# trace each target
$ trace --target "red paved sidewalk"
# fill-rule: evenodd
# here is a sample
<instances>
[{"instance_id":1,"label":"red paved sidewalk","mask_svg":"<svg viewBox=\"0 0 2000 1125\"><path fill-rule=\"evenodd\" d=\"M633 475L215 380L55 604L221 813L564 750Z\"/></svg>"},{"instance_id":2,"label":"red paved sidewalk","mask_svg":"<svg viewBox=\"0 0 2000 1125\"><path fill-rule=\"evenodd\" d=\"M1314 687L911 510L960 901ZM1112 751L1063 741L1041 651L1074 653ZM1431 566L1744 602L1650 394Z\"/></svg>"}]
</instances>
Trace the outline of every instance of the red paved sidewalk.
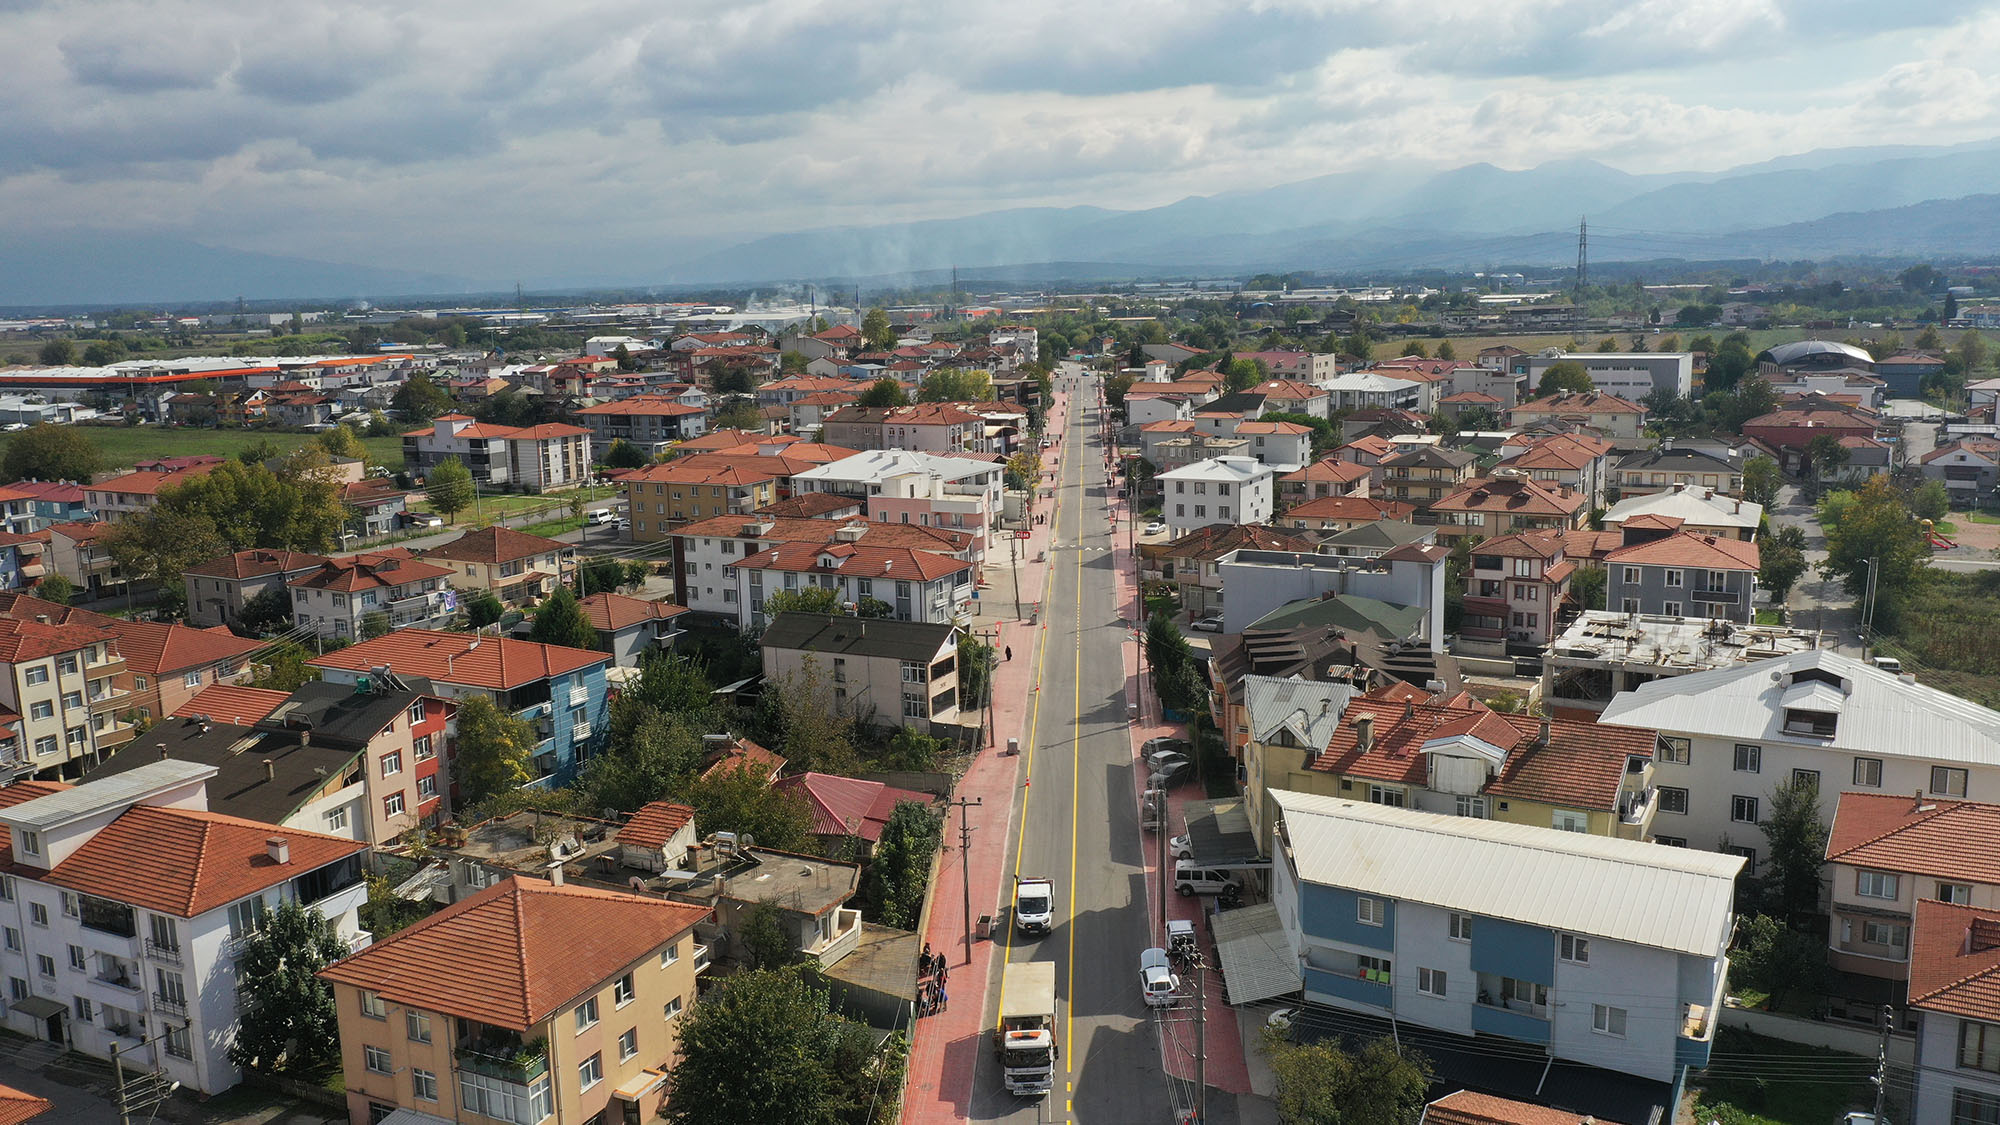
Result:
<instances>
[{"instance_id":1,"label":"red paved sidewalk","mask_svg":"<svg viewBox=\"0 0 2000 1125\"><path fill-rule=\"evenodd\" d=\"M1023 783L1026 757L1005 754L1008 737L1018 737L1026 747L1038 684L1035 680L1045 626L1002 620L995 643L997 650L1013 649L1013 659L1001 662L995 672L992 727L993 749L981 749L958 784L956 796L984 802L965 811L972 833L969 855L960 851L957 809L946 826L946 850L939 869L924 939L947 959L950 1003L945 1011L916 1022L904 1096L903 1122L915 1125L964 1121L969 1115L978 1052L990 1049L984 1018L987 987L998 942L976 938L966 941L965 888L970 880L972 924L983 914L999 919L1008 848L1015 829L1012 817L1014 790ZM1057 525L1049 502L1037 502L1036 513L1051 513L1047 525L1035 524L1023 550L1020 577L1024 600L1044 601L1050 556L1049 536ZM1056 434L1068 419L1067 395L1058 392L1047 430ZM1060 443L1044 452L1045 470L1060 470ZM997 597L987 603L998 611L1003 605Z\"/></svg>"},{"instance_id":2,"label":"red paved sidewalk","mask_svg":"<svg viewBox=\"0 0 2000 1125\"><path fill-rule=\"evenodd\" d=\"M1206 1084L1231 1094L1252 1094L1252 1090L1236 1013L1228 1006L1220 972L1211 972L1206 983ZM1165 945L1160 923L1161 895L1165 896L1167 918L1193 921L1209 965L1219 963L1204 913L1214 902L1209 896L1182 896L1160 887L1160 840L1145 835L1143 849L1149 910L1149 931L1157 944ZM1140 716L1130 727L1135 759L1146 740L1162 736L1186 738L1186 724L1166 722L1148 679L1140 674L1144 617L1137 616L1140 625L1132 631L1124 647L1128 698L1140 704ZM1175 1076L1192 1082L1194 1029L1189 1022L1171 1023L1162 1043L1163 1067ZM1182 810L1187 801L1206 799L1200 786L1185 784L1168 792L1168 810L1159 837L1178 835L1184 822ZM1136 569L1123 541L1116 549L1118 594L1128 613L1138 614ZM1133 800L1136 806L1142 796L1147 770L1134 769ZM1134 518L1128 501L1121 503L1121 520Z\"/></svg>"}]
</instances>

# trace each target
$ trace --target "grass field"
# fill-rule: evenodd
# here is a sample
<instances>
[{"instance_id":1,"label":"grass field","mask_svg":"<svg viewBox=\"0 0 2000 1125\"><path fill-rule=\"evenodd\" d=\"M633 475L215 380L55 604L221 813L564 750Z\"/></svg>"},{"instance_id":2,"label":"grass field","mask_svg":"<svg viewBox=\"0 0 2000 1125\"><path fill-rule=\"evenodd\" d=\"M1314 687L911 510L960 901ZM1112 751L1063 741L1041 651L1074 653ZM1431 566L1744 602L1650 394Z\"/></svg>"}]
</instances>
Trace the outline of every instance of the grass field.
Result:
<instances>
[{"instance_id":1,"label":"grass field","mask_svg":"<svg viewBox=\"0 0 2000 1125\"><path fill-rule=\"evenodd\" d=\"M1875 1064L1873 1059L1790 1043L1726 1027L1717 1031L1709 1076L1696 1079L1700 1121L1716 1120L1728 1125L1819 1125L1840 1120L1844 1112L1873 1104L1873 1088L1867 1080Z\"/></svg>"},{"instance_id":2,"label":"grass field","mask_svg":"<svg viewBox=\"0 0 2000 1125\"><path fill-rule=\"evenodd\" d=\"M103 454L106 469L126 469L140 461L173 456L209 454L231 457L266 439L288 452L314 440L317 435L245 429L201 429L155 426L89 426L80 428ZM403 463L400 437L363 438L371 462L399 471ZM0 436L1 454L12 435Z\"/></svg>"},{"instance_id":3,"label":"grass field","mask_svg":"<svg viewBox=\"0 0 2000 1125\"><path fill-rule=\"evenodd\" d=\"M559 531L574 530L578 523L568 515L571 499L576 496L593 503L619 496L616 488L600 487L551 494L481 493L476 506L463 509L449 525L467 529L488 526L497 519L542 516L544 520L521 529L533 534L552 535ZM415 511L432 510L427 499L414 499L410 506Z\"/></svg>"}]
</instances>

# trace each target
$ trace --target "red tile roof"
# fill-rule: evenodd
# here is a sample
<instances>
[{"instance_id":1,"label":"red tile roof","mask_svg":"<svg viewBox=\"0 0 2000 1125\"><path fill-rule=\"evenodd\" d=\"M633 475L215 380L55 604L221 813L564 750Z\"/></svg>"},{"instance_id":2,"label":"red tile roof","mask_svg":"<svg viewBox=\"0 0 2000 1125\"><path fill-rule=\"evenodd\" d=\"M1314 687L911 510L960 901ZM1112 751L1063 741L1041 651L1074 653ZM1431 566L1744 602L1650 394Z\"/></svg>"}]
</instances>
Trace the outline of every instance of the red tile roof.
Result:
<instances>
[{"instance_id":1,"label":"red tile roof","mask_svg":"<svg viewBox=\"0 0 2000 1125\"><path fill-rule=\"evenodd\" d=\"M739 737L723 749L707 753L701 776L708 778L739 769L748 769L762 774L767 785L787 766L787 759L747 738Z\"/></svg>"},{"instance_id":2,"label":"red tile roof","mask_svg":"<svg viewBox=\"0 0 2000 1125\"><path fill-rule=\"evenodd\" d=\"M1686 521L1679 517L1658 513L1644 513L1625 520L1617 526L1622 530L1628 528L1663 530L1669 532L1677 531Z\"/></svg>"},{"instance_id":3,"label":"red tile roof","mask_svg":"<svg viewBox=\"0 0 2000 1125\"><path fill-rule=\"evenodd\" d=\"M50 1100L11 1087L0 1086L0 1125L21 1125L54 1107Z\"/></svg>"},{"instance_id":4,"label":"red tile roof","mask_svg":"<svg viewBox=\"0 0 2000 1125\"><path fill-rule=\"evenodd\" d=\"M683 456L666 463L644 467L622 478L625 482L670 483L689 485L719 485L742 487L775 481L812 467L811 463L795 460L785 455L736 455L729 453L699 453L691 456Z\"/></svg>"},{"instance_id":5,"label":"red tile roof","mask_svg":"<svg viewBox=\"0 0 2000 1125\"><path fill-rule=\"evenodd\" d=\"M807 772L780 780L773 788L802 794L812 812L814 823L813 834L823 836L856 836L871 843L878 842L896 804L911 800L928 807L934 799L928 794L895 788L879 782L813 772Z\"/></svg>"},{"instance_id":6,"label":"red tile roof","mask_svg":"<svg viewBox=\"0 0 2000 1125\"><path fill-rule=\"evenodd\" d=\"M364 554L327 560L319 569L289 580L291 587L346 592L391 588L427 579L449 577L454 573L451 569L391 554Z\"/></svg>"},{"instance_id":7,"label":"red tile roof","mask_svg":"<svg viewBox=\"0 0 2000 1125\"><path fill-rule=\"evenodd\" d=\"M703 414L702 408L683 404L670 397L641 395L581 408L571 413L581 416L679 416Z\"/></svg>"},{"instance_id":8,"label":"red tile roof","mask_svg":"<svg viewBox=\"0 0 2000 1125\"><path fill-rule=\"evenodd\" d=\"M498 564L553 553L575 552L574 546L560 541L496 526L466 532L458 539L424 550L424 558L460 562Z\"/></svg>"},{"instance_id":9,"label":"red tile roof","mask_svg":"<svg viewBox=\"0 0 2000 1125\"><path fill-rule=\"evenodd\" d=\"M1615 448L1610 442L1588 435L1560 434L1548 436L1537 441L1528 449L1500 463L1504 466L1527 470L1538 469L1561 469L1578 470L1609 454Z\"/></svg>"},{"instance_id":10,"label":"red tile roof","mask_svg":"<svg viewBox=\"0 0 2000 1125\"><path fill-rule=\"evenodd\" d=\"M1238 549L1297 552L1311 554L1316 548L1313 540L1294 531L1257 524L1244 525L1211 525L1193 530L1166 545L1164 551L1168 557L1211 561Z\"/></svg>"},{"instance_id":11,"label":"red tile roof","mask_svg":"<svg viewBox=\"0 0 2000 1125\"><path fill-rule=\"evenodd\" d=\"M1912 1007L1991 1022L2000 1022L2000 913L1920 898L1916 903L1910 943L1908 999Z\"/></svg>"},{"instance_id":12,"label":"red tile roof","mask_svg":"<svg viewBox=\"0 0 2000 1125\"><path fill-rule=\"evenodd\" d=\"M308 663L315 667L364 672L382 664L401 674L427 677L442 683L505 690L609 661L605 653L506 638L406 628L316 657Z\"/></svg>"},{"instance_id":13,"label":"red tile roof","mask_svg":"<svg viewBox=\"0 0 2000 1125\"><path fill-rule=\"evenodd\" d=\"M1337 457L1326 457L1279 477L1280 482L1301 483L1329 482L1343 484L1351 483L1369 475L1370 467Z\"/></svg>"},{"instance_id":14,"label":"red tile roof","mask_svg":"<svg viewBox=\"0 0 2000 1125\"><path fill-rule=\"evenodd\" d=\"M119 651L133 671L157 677L200 667L237 662L265 647L264 642L238 637L223 627L200 629L177 623L136 622L105 618L105 624L116 632L119 638Z\"/></svg>"},{"instance_id":15,"label":"red tile roof","mask_svg":"<svg viewBox=\"0 0 2000 1125\"><path fill-rule=\"evenodd\" d=\"M1511 409L1509 413L1532 414L1645 414L1644 407L1614 395L1602 392L1565 392L1546 397L1530 400Z\"/></svg>"},{"instance_id":16,"label":"red tile roof","mask_svg":"<svg viewBox=\"0 0 2000 1125\"><path fill-rule=\"evenodd\" d=\"M70 504L83 504L86 498L83 486L61 481L15 481L6 486L9 490L25 494L39 500Z\"/></svg>"},{"instance_id":17,"label":"red tile roof","mask_svg":"<svg viewBox=\"0 0 2000 1125\"><path fill-rule=\"evenodd\" d=\"M1529 531L1498 536L1481 541L1473 549L1474 555L1497 555L1501 557L1520 558L1552 559L1564 552L1564 539L1561 533L1552 531Z\"/></svg>"},{"instance_id":18,"label":"red tile roof","mask_svg":"<svg viewBox=\"0 0 2000 1125\"><path fill-rule=\"evenodd\" d=\"M1657 565L1695 569L1754 571L1760 569L1759 550L1756 543L1682 531L1656 540L1618 548L1606 556L1606 563L1637 565Z\"/></svg>"},{"instance_id":19,"label":"red tile roof","mask_svg":"<svg viewBox=\"0 0 2000 1125\"><path fill-rule=\"evenodd\" d=\"M972 564L941 553L908 548L871 546L865 542L856 543L794 542L784 543L742 559L737 567L785 571L842 574L856 577L930 581L971 571ZM832 567L821 566L821 555L834 559Z\"/></svg>"},{"instance_id":20,"label":"red tile roof","mask_svg":"<svg viewBox=\"0 0 2000 1125\"><path fill-rule=\"evenodd\" d=\"M774 518L801 518L806 519L821 518L833 512L864 507L863 502L856 498L830 493L811 492L797 495L762 506L756 510L757 514Z\"/></svg>"},{"instance_id":21,"label":"red tile roof","mask_svg":"<svg viewBox=\"0 0 2000 1125\"><path fill-rule=\"evenodd\" d=\"M1623 536L1617 531L1596 531L1585 529L1564 531L1565 553L1573 559L1602 560L1610 551L1620 548Z\"/></svg>"},{"instance_id":22,"label":"red tile roof","mask_svg":"<svg viewBox=\"0 0 2000 1125\"><path fill-rule=\"evenodd\" d=\"M648 803L635 812L617 832L618 843L647 848L662 848L682 828L692 821L696 811L688 806L662 801Z\"/></svg>"},{"instance_id":23,"label":"red tile roof","mask_svg":"<svg viewBox=\"0 0 2000 1125\"><path fill-rule=\"evenodd\" d=\"M1527 478L1485 477L1465 481L1456 491L1431 504L1432 511L1472 511L1572 517L1587 504L1589 498L1580 491L1572 491L1566 496Z\"/></svg>"},{"instance_id":24,"label":"red tile roof","mask_svg":"<svg viewBox=\"0 0 2000 1125\"><path fill-rule=\"evenodd\" d=\"M175 711L171 717L188 718L205 715L217 722L235 726L251 726L266 718L290 697L288 692L226 684L209 684Z\"/></svg>"},{"instance_id":25,"label":"red tile roof","mask_svg":"<svg viewBox=\"0 0 2000 1125\"><path fill-rule=\"evenodd\" d=\"M319 567L328 560L324 556L278 549L250 549L213 559L190 568L186 573L196 575L238 580L281 573L290 573Z\"/></svg>"},{"instance_id":26,"label":"red tile roof","mask_svg":"<svg viewBox=\"0 0 2000 1125\"><path fill-rule=\"evenodd\" d=\"M687 608L662 600L656 601L608 592L600 592L579 600L578 605L593 627L601 631L614 632L649 621L667 620L689 612Z\"/></svg>"},{"instance_id":27,"label":"red tile roof","mask_svg":"<svg viewBox=\"0 0 2000 1125\"><path fill-rule=\"evenodd\" d=\"M1250 435L1269 434L1307 435L1312 432L1311 427L1299 423L1285 422L1245 421L1238 426L1237 433Z\"/></svg>"},{"instance_id":28,"label":"red tile roof","mask_svg":"<svg viewBox=\"0 0 2000 1125\"><path fill-rule=\"evenodd\" d=\"M320 973L329 980L376 993L388 1001L526 1032L585 995L607 986L613 978L710 916L710 908L639 895L512 876L336 963Z\"/></svg>"},{"instance_id":29,"label":"red tile roof","mask_svg":"<svg viewBox=\"0 0 2000 1125\"><path fill-rule=\"evenodd\" d=\"M1464 391L1445 396L1439 400L1440 405L1463 405L1496 406L1502 402L1501 398L1477 391Z\"/></svg>"},{"instance_id":30,"label":"red tile roof","mask_svg":"<svg viewBox=\"0 0 2000 1125\"><path fill-rule=\"evenodd\" d=\"M1657 737L1651 730L1561 719L1550 719L1550 745L1539 746L1539 720L1533 716L1498 714L1480 705L1443 705L1418 701L1406 690L1399 701L1372 693L1354 702L1310 767L1313 771L1416 786L1428 783L1428 760L1420 750L1429 741L1472 735L1507 753L1504 762L1482 791L1488 795L1601 811L1615 810L1629 757L1651 758ZM1366 753L1359 750L1354 719L1367 714L1375 715L1373 745Z\"/></svg>"},{"instance_id":31,"label":"red tile roof","mask_svg":"<svg viewBox=\"0 0 2000 1125\"><path fill-rule=\"evenodd\" d=\"M1619 1125L1606 1119L1466 1090L1430 1102L1422 1118L1425 1125Z\"/></svg>"},{"instance_id":32,"label":"red tile roof","mask_svg":"<svg viewBox=\"0 0 2000 1125\"><path fill-rule=\"evenodd\" d=\"M115 631L106 626L93 624L82 620L70 621L60 625L9 617L0 619L0 663L15 663L26 660L34 660L77 651L97 643L110 643L116 650L118 637Z\"/></svg>"},{"instance_id":33,"label":"red tile roof","mask_svg":"<svg viewBox=\"0 0 2000 1125\"><path fill-rule=\"evenodd\" d=\"M1828 862L2000 886L2000 856L1987 845L2000 837L2000 804L1914 797L1905 795L1846 792L1839 795L1826 852Z\"/></svg>"},{"instance_id":34,"label":"red tile roof","mask_svg":"<svg viewBox=\"0 0 2000 1125\"><path fill-rule=\"evenodd\" d=\"M210 474L217 468L218 464L202 464L169 471L142 471L125 474L90 486L92 491L130 495L154 495L163 489L175 487Z\"/></svg>"},{"instance_id":35,"label":"red tile roof","mask_svg":"<svg viewBox=\"0 0 2000 1125\"><path fill-rule=\"evenodd\" d=\"M136 805L125 810L45 875L45 881L70 889L189 919L367 849L362 842L204 811ZM269 855L267 840L282 836L289 847L289 861L281 865Z\"/></svg>"},{"instance_id":36,"label":"red tile roof","mask_svg":"<svg viewBox=\"0 0 2000 1125\"><path fill-rule=\"evenodd\" d=\"M1411 504L1391 500L1352 496L1329 496L1311 499L1287 509L1278 519L1323 520L1374 522L1381 520L1405 520L1415 513L1415 507Z\"/></svg>"}]
</instances>

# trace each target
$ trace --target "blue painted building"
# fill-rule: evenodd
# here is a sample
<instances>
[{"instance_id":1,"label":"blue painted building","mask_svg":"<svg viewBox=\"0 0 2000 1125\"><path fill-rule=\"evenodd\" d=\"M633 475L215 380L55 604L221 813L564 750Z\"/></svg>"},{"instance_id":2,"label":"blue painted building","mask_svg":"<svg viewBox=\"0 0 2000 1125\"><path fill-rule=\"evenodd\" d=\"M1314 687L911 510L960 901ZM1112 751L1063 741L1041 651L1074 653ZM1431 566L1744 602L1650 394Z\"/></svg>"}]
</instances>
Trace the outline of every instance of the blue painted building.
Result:
<instances>
[{"instance_id":1,"label":"blue painted building","mask_svg":"<svg viewBox=\"0 0 2000 1125\"><path fill-rule=\"evenodd\" d=\"M406 628L323 655L310 662L328 682L355 683L386 671L407 681L414 677L429 681L434 694L455 700L478 694L534 725L540 738L533 757L531 785L560 786L574 780L583 764L603 747L608 723L606 673L612 657L606 653L496 636Z\"/></svg>"},{"instance_id":2,"label":"blue painted building","mask_svg":"<svg viewBox=\"0 0 2000 1125\"><path fill-rule=\"evenodd\" d=\"M1300 959L1306 1001L1470 1037L1495 1036L1540 1048L1554 1057L1668 1083L1683 1066L1706 1066L1726 981L1738 857L1278 790L1271 896L1292 952Z\"/></svg>"}]
</instances>

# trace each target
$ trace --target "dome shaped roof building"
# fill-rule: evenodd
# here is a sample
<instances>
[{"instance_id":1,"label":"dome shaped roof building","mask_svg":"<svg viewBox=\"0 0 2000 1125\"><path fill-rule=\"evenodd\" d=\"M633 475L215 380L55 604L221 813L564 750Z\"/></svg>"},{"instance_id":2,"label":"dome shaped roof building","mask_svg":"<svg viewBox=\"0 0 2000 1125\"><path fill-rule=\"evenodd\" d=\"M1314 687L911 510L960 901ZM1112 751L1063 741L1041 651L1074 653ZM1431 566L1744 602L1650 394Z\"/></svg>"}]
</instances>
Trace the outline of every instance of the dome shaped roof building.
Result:
<instances>
[{"instance_id":1,"label":"dome shaped roof building","mask_svg":"<svg viewBox=\"0 0 2000 1125\"><path fill-rule=\"evenodd\" d=\"M1873 371L1875 364L1873 357L1863 349L1843 343L1820 340L1805 340L1777 345L1761 353L1757 358L1783 367L1836 368L1852 367Z\"/></svg>"}]
</instances>

